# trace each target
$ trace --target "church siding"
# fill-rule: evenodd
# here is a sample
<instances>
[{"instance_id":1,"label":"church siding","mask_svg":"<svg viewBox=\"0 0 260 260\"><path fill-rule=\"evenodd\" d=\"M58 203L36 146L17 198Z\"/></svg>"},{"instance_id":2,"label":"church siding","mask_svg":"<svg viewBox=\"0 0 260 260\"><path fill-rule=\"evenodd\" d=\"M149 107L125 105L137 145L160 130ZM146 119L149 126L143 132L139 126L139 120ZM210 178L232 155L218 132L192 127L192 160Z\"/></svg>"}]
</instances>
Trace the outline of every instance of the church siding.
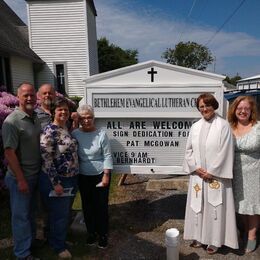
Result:
<instances>
[{"instance_id":1,"label":"church siding","mask_svg":"<svg viewBox=\"0 0 260 260\"><path fill-rule=\"evenodd\" d=\"M19 57L13 56L10 59L11 76L12 80L13 89L16 94L16 92L17 88L20 83L25 81L34 84L33 70L33 66L31 61Z\"/></svg>"},{"instance_id":2,"label":"church siding","mask_svg":"<svg viewBox=\"0 0 260 260\"><path fill-rule=\"evenodd\" d=\"M66 91L69 96L84 96L84 84L83 80L90 76L90 69L89 65L92 61L88 57L88 40L86 18L87 13L85 0L63 0L65 1L28 2L29 25L30 41L31 48L35 51L46 64L43 70L38 73L37 78L37 84L41 84L45 82L53 82L55 70L54 63L65 63L67 70L67 85Z\"/></svg>"}]
</instances>

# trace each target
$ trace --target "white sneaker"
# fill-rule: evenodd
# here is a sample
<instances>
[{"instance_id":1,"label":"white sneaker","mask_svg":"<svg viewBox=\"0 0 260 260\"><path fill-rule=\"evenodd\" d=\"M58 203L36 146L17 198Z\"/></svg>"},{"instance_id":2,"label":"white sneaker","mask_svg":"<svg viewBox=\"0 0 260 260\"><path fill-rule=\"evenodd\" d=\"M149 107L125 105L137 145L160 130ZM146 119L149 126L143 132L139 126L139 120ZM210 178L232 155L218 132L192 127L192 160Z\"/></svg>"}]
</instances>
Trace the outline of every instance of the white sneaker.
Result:
<instances>
[{"instance_id":1,"label":"white sneaker","mask_svg":"<svg viewBox=\"0 0 260 260\"><path fill-rule=\"evenodd\" d=\"M72 257L71 253L66 249L65 250L59 253L58 255L60 259L71 259Z\"/></svg>"}]
</instances>

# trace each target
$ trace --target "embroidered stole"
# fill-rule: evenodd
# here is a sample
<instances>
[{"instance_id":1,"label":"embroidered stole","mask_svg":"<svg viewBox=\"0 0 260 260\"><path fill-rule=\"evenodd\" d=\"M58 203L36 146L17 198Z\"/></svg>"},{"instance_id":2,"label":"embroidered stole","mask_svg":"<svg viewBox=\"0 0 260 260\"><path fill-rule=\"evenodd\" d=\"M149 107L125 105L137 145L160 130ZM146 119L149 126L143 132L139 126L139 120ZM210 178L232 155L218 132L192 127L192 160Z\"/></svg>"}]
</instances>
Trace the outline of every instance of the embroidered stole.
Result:
<instances>
[{"instance_id":1,"label":"embroidered stole","mask_svg":"<svg viewBox=\"0 0 260 260\"><path fill-rule=\"evenodd\" d=\"M208 202L213 206L215 207L221 204L222 202L222 183L215 179L210 183L204 183L202 178L196 175L192 175L192 182L191 203L191 207L196 214L197 214L202 211L200 210L202 209L203 189L207 189L208 198ZM200 131L198 141L199 142L200 164L202 168L207 170L206 153L206 147L207 139L210 129L212 125L212 122L203 121ZM203 184L205 185L203 188Z\"/></svg>"}]
</instances>

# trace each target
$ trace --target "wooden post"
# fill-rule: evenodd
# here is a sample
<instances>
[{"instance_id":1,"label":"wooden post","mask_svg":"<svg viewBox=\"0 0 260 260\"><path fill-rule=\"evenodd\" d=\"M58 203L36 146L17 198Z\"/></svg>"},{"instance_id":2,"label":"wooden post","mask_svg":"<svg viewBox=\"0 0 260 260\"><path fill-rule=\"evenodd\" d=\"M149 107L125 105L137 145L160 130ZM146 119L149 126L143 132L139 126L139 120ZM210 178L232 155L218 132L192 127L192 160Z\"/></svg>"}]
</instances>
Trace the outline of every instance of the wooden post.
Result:
<instances>
[{"instance_id":1,"label":"wooden post","mask_svg":"<svg viewBox=\"0 0 260 260\"><path fill-rule=\"evenodd\" d=\"M118 184L118 186L124 185L124 183L126 179L128 174L123 174L120 178Z\"/></svg>"}]
</instances>

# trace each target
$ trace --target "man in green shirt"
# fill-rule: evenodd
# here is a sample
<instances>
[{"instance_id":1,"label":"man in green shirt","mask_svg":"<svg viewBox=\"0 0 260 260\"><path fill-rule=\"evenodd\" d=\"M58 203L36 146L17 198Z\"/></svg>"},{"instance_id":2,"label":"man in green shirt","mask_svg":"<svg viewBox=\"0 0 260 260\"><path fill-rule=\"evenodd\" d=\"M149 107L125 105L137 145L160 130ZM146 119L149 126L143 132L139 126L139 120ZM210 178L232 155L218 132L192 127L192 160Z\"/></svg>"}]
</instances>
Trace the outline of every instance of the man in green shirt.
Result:
<instances>
[{"instance_id":1,"label":"man in green shirt","mask_svg":"<svg viewBox=\"0 0 260 260\"><path fill-rule=\"evenodd\" d=\"M31 254L30 247L35 234L33 219L33 201L35 198L36 187L41 165L40 146L39 140L41 128L38 120L37 115L34 111L34 107L36 103L36 93L34 87L29 83L22 83L17 90L17 94L19 101L19 107L14 110L5 120L3 124L2 131L3 142L5 151L5 156L8 163L8 171L5 178L6 184L10 192L10 201L12 216L12 228L14 243L14 253L17 259L34 259Z\"/></svg>"}]
</instances>

